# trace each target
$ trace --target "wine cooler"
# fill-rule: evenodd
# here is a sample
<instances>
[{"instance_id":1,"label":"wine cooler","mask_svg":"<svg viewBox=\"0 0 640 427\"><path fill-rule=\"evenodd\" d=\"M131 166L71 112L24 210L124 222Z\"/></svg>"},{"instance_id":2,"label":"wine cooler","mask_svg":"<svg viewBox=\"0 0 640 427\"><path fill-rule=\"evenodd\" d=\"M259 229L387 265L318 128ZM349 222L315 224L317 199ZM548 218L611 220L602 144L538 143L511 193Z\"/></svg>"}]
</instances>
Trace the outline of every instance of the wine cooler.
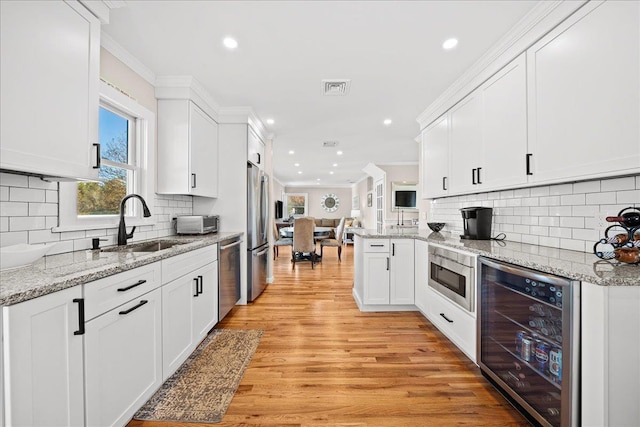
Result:
<instances>
[{"instance_id":1,"label":"wine cooler","mask_svg":"<svg viewBox=\"0 0 640 427\"><path fill-rule=\"evenodd\" d=\"M480 257L480 277L478 361L482 372L510 402L534 423L544 426L558 426L567 427L580 425L579 413L580 349L580 282Z\"/></svg>"}]
</instances>

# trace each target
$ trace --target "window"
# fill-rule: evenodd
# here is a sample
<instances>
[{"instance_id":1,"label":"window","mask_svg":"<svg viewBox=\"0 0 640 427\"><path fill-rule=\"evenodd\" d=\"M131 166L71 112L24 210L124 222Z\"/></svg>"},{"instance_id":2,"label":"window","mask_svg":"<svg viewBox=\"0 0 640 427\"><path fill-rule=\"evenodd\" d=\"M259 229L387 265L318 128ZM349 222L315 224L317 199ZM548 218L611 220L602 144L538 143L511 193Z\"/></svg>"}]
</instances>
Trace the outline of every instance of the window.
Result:
<instances>
[{"instance_id":1,"label":"window","mask_svg":"<svg viewBox=\"0 0 640 427\"><path fill-rule=\"evenodd\" d=\"M286 216L288 217L292 216L297 217L308 216L308 212L307 193L285 193L285 202Z\"/></svg>"},{"instance_id":2,"label":"window","mask_svg":"<svg viewBox=\"0 0 640 427\"><path fill-rule=\"evenodd\" d=\"M125 194L139 193L146 201L153 215L154 182L153 177L155 160L153 156L155 121L154 114L114 88L101 82L99 118L99 137L101 156L101 166L99 172L100 182L60 183L59 226L53 231L63 231L77 229L110 228L118 226L120 203ZM150 224L152 220L142 219L141 204L130 200L125 207L127 225Z\"/></svg>"}]
</instances>

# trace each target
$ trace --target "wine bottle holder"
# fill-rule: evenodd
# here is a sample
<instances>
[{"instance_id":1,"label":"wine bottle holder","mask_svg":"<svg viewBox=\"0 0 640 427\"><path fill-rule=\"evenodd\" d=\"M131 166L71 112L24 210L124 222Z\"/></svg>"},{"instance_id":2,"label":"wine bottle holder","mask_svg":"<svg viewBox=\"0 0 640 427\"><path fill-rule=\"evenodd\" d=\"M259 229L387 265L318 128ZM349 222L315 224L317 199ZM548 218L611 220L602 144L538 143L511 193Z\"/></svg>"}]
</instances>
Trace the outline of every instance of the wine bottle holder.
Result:
<instances>
[{"instance_id":1,"label":"wine bottle holder","mask_svg":"<svg viewBox=\"0 0 640 427\"><path fill-rule=\"evenodd\" d=\"M615 250L627 248L630 250L636 248L640 249L640 225L630 227L620 222L619 222L608 227L605 231L605 236L594 244L593 252L598 257L605 260L616 259ZM618 212L618 218L628 211L640 213L640 209L632 207L628 207ZM618 235L622 234L626 236L626 241L619 243ZM636 264L640 263L640 258L635 261L630 263Z\"/></svg>"}]
</instances>

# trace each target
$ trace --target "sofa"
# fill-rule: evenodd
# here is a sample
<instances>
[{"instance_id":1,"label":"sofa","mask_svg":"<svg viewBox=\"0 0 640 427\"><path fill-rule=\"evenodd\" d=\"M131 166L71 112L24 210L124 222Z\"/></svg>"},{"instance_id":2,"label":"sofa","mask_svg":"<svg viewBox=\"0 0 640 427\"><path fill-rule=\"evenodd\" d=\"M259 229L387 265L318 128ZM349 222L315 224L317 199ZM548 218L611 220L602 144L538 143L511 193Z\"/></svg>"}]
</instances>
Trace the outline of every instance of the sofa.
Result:
<instances>
[{"instance_id":1,"label":"sofa","mask_svg":"<svg viewBox=\"0 0 640 427\"><path fill-rule=\"evenodd\" d=\"M336 238L335 233L335 228L337 228L340 222L341 218L314 218L315 224L318 227L330 227L333 229L330 234L329 238L334 239ZM345 218L345 227L351 227L353 220L353 218Z\"/></svg>"}]
</instances>

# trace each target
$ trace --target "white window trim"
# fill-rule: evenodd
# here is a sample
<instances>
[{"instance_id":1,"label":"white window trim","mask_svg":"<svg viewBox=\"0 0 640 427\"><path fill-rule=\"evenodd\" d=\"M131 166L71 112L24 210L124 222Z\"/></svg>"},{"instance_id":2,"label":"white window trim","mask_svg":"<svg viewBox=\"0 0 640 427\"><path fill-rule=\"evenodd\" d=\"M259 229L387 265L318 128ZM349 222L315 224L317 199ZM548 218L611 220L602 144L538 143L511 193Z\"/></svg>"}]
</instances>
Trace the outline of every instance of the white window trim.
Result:
<instances>
[{"instance_id":1,"label":"white window trim","mask_svg":"<svg viewBox=\"0 0 640 427\"><path fill-rule=\"evenodd\" d=\"M286 218L287 218L292 215L289 213L288 198L290 196L304 196L305 198L305 205L304 203L305 215L301 215L297 214L292 216L295 218L303 217L305 216L309 216L309 212L308 203L309 200L308 193L284 193L285 208L285 212L283 212L283 218L284 218L286 214Z\"/></svg>"},{"instance_id":2,"label":"white window trim","mask_svg":"<svg viewBox=\"0 0 640 427\"><path fill-rule=\"evenodd\" d=\"M136 160L138 169L139 194L144 198L153 216L146 218L142 217L142 211L141 206L136 206L136 216L126 215L127 226L140 225L152 225L156 224L154 179L155 175L155 159L156 129L155 114L116 89L101 81L100 86L100 101L108 104L136 118ZM77 186L76 182L61 182L59 186L59 225L51 230L55 232L96 229L118 228L119 216L78 216L76 206ZM139 203L137 200L132 203Z\"/></svg>"}]
</instances>

